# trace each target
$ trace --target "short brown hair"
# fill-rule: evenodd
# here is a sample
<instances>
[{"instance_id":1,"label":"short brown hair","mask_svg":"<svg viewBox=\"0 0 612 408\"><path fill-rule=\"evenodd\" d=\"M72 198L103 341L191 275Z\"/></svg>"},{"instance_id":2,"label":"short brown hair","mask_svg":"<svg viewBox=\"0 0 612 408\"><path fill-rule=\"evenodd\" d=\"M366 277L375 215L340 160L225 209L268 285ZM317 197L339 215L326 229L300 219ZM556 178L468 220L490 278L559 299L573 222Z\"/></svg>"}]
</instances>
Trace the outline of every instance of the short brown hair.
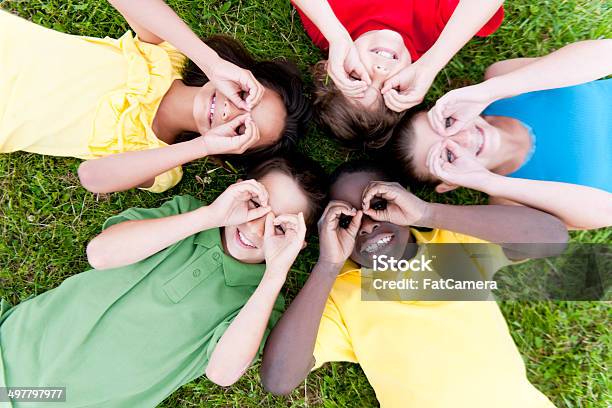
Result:
<instances>
[{"instance_id":1,"label":"short brown hair","mask_svg":"<svg viewBox=\"0 0 612 408\"><path fill-rule=\"evenodd\" d=\"M309 209L305 215L305 221L309 231L315 225L322 213L327 200L327 177L320 165L307 157L297 152L293 151L274 156L251 167L247 171L247 179L260 179L271 172L276 170L294 179L306 196L309 203Z\"/></svg>"},{"instance_id":2,"label":"short brown hair","mask_svg":"<svg viewBox=\"0 0 612 408\"><path fill-rule=\"evenodd\" d=\"M405 115L394 129L388 148L396 162L396 166L401 170L403 180L413 186L430 186L436 183L432 177L425 177L417 171L414 162L414 157L413 152L416 135L414 127L414 120L418 114L425 111L418 111Z\"/></svg>"},{"instance_id":3,"label":"short brown hair","mask_svg":"<svg viewBox=\"0 0 612 408\"><path fill-rule=\"evenodd\" d=\"M327 60L322 60L315 64L313 70L314 92L315 96L314 105L315 115L319 123L330 130L332 134L347 146L356 149L366 148L377 149L383 147L390 138L394 127L400 120L402 115L387 108L382 97L373 110L369 110L355 106L349 99L344 96L327 74Z\"/></svg>"}]
</instances>

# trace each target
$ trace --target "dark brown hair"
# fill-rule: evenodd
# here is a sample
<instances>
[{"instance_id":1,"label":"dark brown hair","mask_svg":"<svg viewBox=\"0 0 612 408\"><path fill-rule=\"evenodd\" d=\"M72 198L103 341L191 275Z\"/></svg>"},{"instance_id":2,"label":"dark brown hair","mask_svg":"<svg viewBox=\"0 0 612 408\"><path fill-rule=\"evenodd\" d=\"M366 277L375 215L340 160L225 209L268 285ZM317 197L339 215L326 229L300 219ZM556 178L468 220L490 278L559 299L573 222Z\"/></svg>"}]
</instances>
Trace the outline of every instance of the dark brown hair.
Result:
<instances>
[{"instance_id":1,"label":"dark brown hair","mask_svg":"<svg viewBox=\"0 0 612 408\"><path fill-rule=\"evenodd\" d=\"M315 99L313 104L318 122L325 127L338 139L348 147L355 149L378 149L384 146L391 136L393 128L399 121L402 115L387 108L381 96L373 110L359 107L345 97L328 76L326 66L327 60L317 62L313 69L313 75Z\"/></svg>"},{"instance_id":2,"label":"dark brown hair","mask_svg":"<svg viewBox=\"0 0 612 408\"><path fill-rule=\"evenodd\" d=\"M424 112L422 110L405 115L395 128L387 149L390 157L393 157L396 166L400 171L402 176L402 180L412 186L430 186L435 184L435 180L430 177L425 177L416 171L413 152L416 135L413 123L417 114Z\"/></svg>"},{"instance_id":3,"label":"dark brown hair","mask_svg":"<svg viewBox=\"0 0 612 408\"><path fill-rule=\"evenodd\" d=\"M309 208L305 216L305 220L309 233L320 217L327 200L327 176L318 163L299 153L295 152L289 152L279 156L275 156L268 159L253 166L247 170L247 178L258 180L273 171L278 171L292 178L299 186L306 196L309 203Z\"/></svg>"},{"instance_id":4,"label":"dark brown hair","mask_svg":"<svg viewBox=\"0 0 612 408\"><path fill-rule=\"evenodd\" d=\"M250 70L257 80L265 87L274 91L282 98L286 111L285 125L279 140L272 145L250 149L242 155L231 155L233 160L248 162L261 160L278 152L288 150L296 144L299 138L305 134L311 115L311 106L304 92L304 87L300 73L296 65L284 59L277 59L273 61L258 61L253 58L242 44L231 37L218 35L202 40L209 46L218 53L220 57L242 68ZM209 80L194 62L189 61L183 71L183 82L189 86L204 86ZM189 140L200 135L195 132L185 132L180 136L180 140Z\"/></svg>"}]
</instances>

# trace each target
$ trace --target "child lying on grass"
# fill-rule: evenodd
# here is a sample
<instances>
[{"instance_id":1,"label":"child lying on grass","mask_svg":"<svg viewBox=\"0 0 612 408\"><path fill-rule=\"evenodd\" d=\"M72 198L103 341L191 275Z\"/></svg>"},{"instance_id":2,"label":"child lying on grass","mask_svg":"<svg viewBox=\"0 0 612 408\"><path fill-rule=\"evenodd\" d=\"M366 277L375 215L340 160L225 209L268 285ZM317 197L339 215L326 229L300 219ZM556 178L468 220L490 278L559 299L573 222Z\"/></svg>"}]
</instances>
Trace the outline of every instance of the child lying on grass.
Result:
<instances>
[{"instance_id":1,"label":"child lying on grass","mask_svg":"<svg viewBox=\"0 0 612 408\"><path fill-rule=\"evenodd\" d=\"M47 155L74 157L87 160L79 169L80 182L90 191L107 193L136 187L162 192L176 185L182 177L181 165L208 155L232 154L247 157L268 155L291 146L303 132L309 117L309 104L303 92L299 71L288 61L257 61L234 38L217 36L202 40L161 0L112 0L113 4L128 20L136 35L129 31L119 38L95 38L68 34L42 27L0 9L0 153L23 151ZM111 160L90 160L116 155Z\"/></svg>"},{"instance_id":2,"label":"child lying on grass","mask_svg":"<svg viewBox=\"0 0 612 408\"><path fill-rule=\"evenodd\" d=\"M354 147L380 148L389 139L391 130L401 118L399 113L421 102L438 73L461 48L475 35L486 36L494 32L501 24L503 16L502 0L481 1L474 0L292 0L299 12L305 29L315 45L328 53L328 59L316 63L314 71L315 93L315 106L321 122L328 127L336 137Z\"/></svg>"},{"instance_id":3,"label":"child lying on grass","mask_svg":"<svg viewBox=\"0 0 612 408\"><path fill-rule=\"evenodd\" d=\"M511 59L493 64L485 73L485 82L451 91L441 98L428 113L420 112L400 124L396 130L392 150L409 178L437 185L436 190L442 193L461 186L475 189L490 194L492 203L504 204L517 203L542 210L555 215L573 229L594 229L612 225L612 79L598 79L612 74L612 39L576 42L543 57Z\"/></svg>"},{"instance_id":4,"label":"child lying on grass","mask_svg":"<svg viewBox=\"0 0 612 408\"><path fill-rule=\"evenodd\" d=\"M312 369L331 361L346 361L360 364L383 408L517 408L547 408L553 405L527 381L524 365L497 304L490 301L442 301L438 299L401 301L384 297L376 301L363 301L372 275L373 260L384 255L409 261L418 254L434 261L434 274L452 273L464 265L476 270L481 279L490 279L497 269L518 259L554 256L563 251L568 235L562 223L555 217L531 208L511 206L457 206L426 203L401 187L389 173L376 164L356 162L342 165L332 177L329 203L319 224L320 256L306 283L273 330L266 344L261 371L263 385L274 394L287 394L300 384ZM415 226L433 229L426 232L418 230ZM378 205L379 200L386 200L386 206ZM342 224L345 217L349 217L349 223ZM452 247L452 257L446 250Z\"/></svg>"},{"instance_id":5,"label":"child lying on grass","mask_svg":"<svg viewBox=\"0 0 612 408\"><path fill-rule=\"evenodd\" d=\"M204 374L213 382L227 387L237 381L255 358L269 330L280 316L284 303L279 291L296 256L304 246L307 227L317 219L325 197L319 170L303 157L272 158L249 171L249 179L232 185L207 207L191 196L178 196L155 209L132 208L105 221L103 232L88 244L87 255L93 269L68 278L58 287L26 301L3 313L0 322L0 386L62 386L67 388L67 400L63 407L103 406L112 407L154 407L180 386Z\"/></svg>"}]
</instances>

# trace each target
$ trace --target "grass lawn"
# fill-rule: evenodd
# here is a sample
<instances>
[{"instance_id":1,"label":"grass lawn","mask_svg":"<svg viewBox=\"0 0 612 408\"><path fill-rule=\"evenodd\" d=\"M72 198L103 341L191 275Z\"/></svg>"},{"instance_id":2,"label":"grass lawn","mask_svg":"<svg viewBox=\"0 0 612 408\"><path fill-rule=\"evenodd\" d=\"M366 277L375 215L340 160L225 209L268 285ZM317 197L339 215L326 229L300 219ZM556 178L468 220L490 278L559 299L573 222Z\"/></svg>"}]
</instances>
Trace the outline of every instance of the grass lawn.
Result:
<instances>
[{"instance_id":1,"label":"grass lawn","mask_svg":"<svg viewBox=\"0 0 612 408\"><path fill-rule=\"evenodd\" d=\"M161 195L138 191L97 196L81 188L75 174L80 160L18 153L0 156L0 296L15 304L31 295L38 294L57 286L67 277L88 269L85 253L86 242L99 232L104 219L131 206L156 207L174 195L188 193L210 203L238 175L204 160L186 166L184 179L177 187ZM501 305L513 336L525 359L530 380L560 407L610 407L612 386L607 368L610 358L610 304L601 302L508 302ZM478 81L488 65L498 60L514 57L542 55L570 42L612 36L612 3L605 0L517 0L506 3L506 20L492 37L472 40L438 77L425 103L430 103L450 89ZM175 0L169 2L198 34L228 33L242 40L260 58L284 56L297 61L304 72L322 56L304 33L297 15L286 0L227 1ZM232 388L223 389L202 378L187 385L163 402L163 407L368 407L377 405L375 396L359 366L339 363L328 365L309 376L306 382L288 398L274 397L264 392L260 384L257 364ZM40 0L0 1L0 6L42 25L73 34L93 36L119 36L129 28L120 15L104 1ZM299 146L329 170L355 154L345 151L315 128ZM295 264L285 287L286 295L290 300L303 283L318 255L314 239ZM452 203L472 204L484 201L484 196L462 190L439 198L427 191L418 192L422 197ZM572 233L573 242L612 243L612 228L595 231Z\"/></svg>"}]
</instances>

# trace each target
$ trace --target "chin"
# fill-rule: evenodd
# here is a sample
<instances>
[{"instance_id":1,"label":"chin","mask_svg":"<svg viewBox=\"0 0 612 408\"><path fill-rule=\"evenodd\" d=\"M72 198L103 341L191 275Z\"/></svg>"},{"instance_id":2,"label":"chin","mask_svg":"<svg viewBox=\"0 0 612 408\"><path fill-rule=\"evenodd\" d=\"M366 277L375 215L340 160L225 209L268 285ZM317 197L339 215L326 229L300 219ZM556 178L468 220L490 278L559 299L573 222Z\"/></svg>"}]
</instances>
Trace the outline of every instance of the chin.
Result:
<instances>
[{"instance_id":1,"label":"chin","mask_svg":"<svg viewBox=\"0 0 612 408\"><path fill-rule=\"evenodd\" d=\"M238 241L237 236L238 228L234 226L229 226L224 228L224 247L226 253L235 259L243 263L248 263L253 264L262 263L265 259L260 248L243 248Z\"/></svg>"}]
</instances>

